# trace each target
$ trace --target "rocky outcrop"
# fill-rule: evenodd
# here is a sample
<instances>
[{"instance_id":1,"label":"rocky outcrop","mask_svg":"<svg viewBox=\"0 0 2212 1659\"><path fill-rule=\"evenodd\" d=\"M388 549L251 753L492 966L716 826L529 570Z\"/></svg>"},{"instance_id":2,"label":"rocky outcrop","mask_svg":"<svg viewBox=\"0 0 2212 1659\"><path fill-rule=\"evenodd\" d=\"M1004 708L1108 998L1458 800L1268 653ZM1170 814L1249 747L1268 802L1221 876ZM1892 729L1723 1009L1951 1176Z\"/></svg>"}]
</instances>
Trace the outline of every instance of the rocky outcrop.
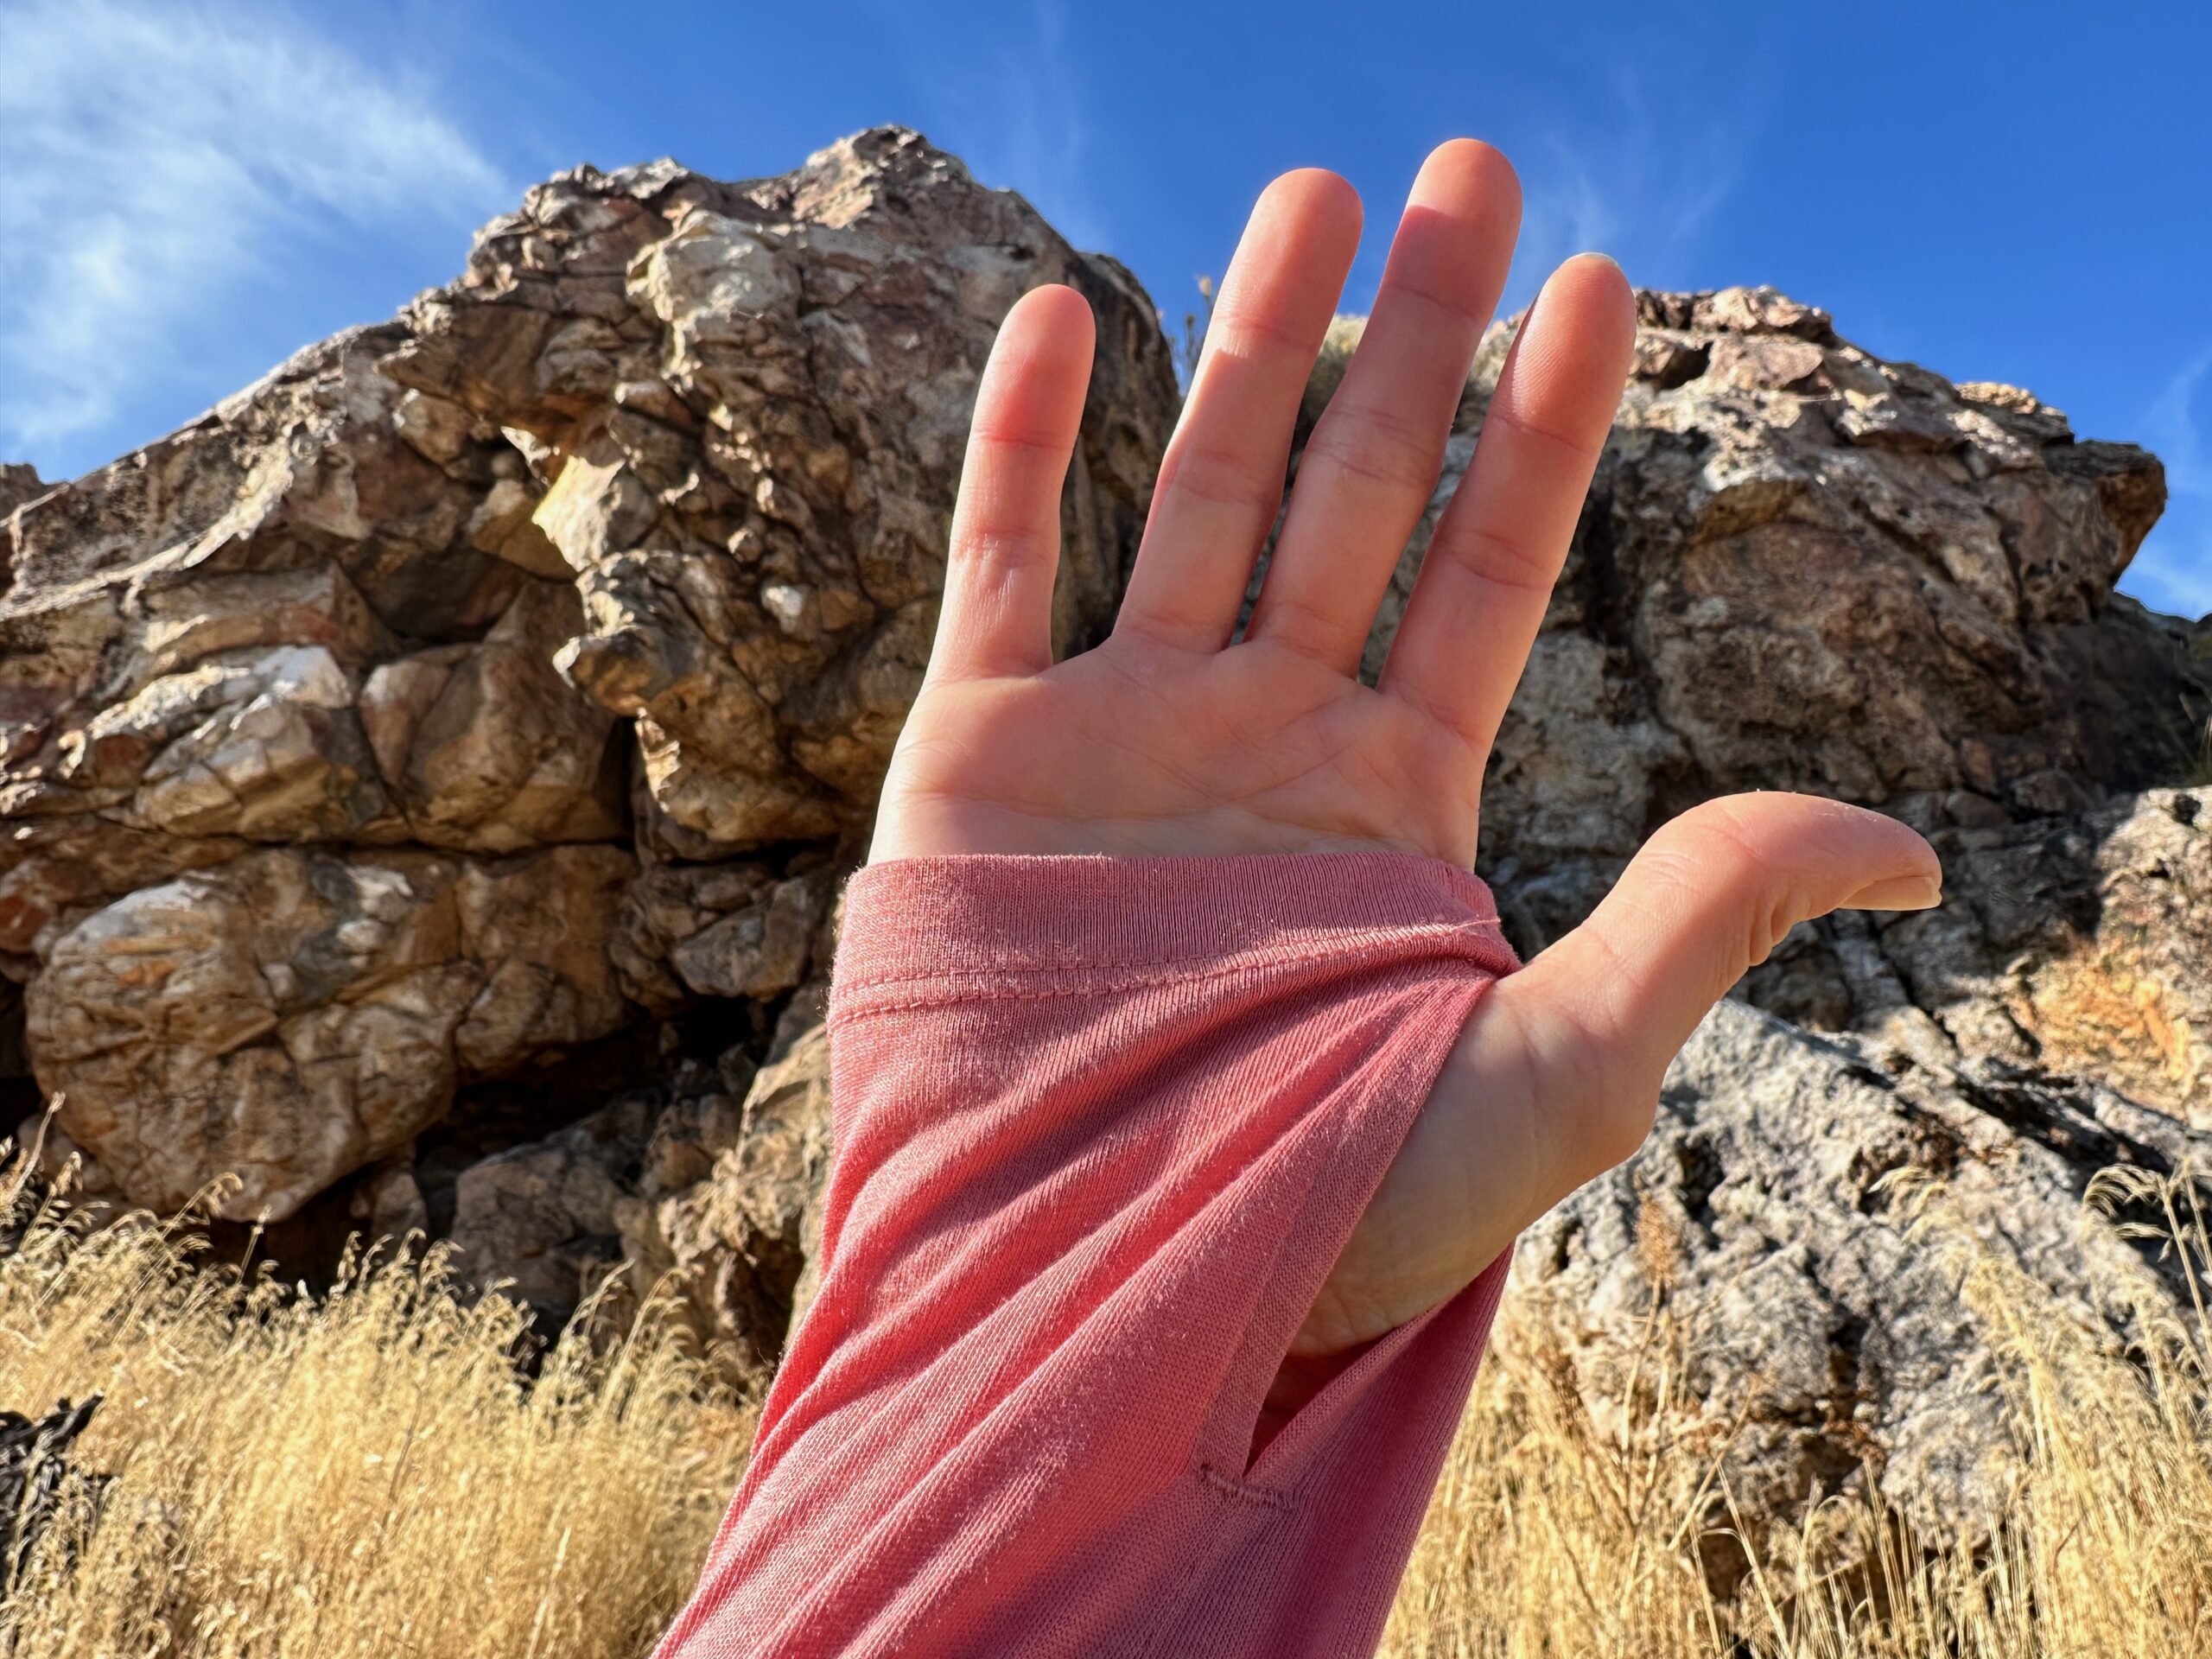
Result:
<instances>
[{"instance_id":1,"label":"rocky outcrop","mask_svg":"<svg viewBox=\"0 0 2212 1659\"><path fill-rule=\"evenodd\" d=\"M554 1325L613 1279L631 1301L671 1291L706 1345L741 1366L772 1362L810 1293L830 1145L828 1051L818 988L793 1004L758 1070L736 1049L715 1065L679 1062L664 1086L632 1091L552 1135L496 1154L460 1172L449 1232L458 1268L481 1283L505 1280Z\"/></svg>"},{"instance_id":2,"label":"rocky outcrop","mask_svg":"<svg viewBox=\"0 0 2212 1659\"><path fill-rule=\"evenodd\" d=\"M2212 694L2212 632L2146 612L2112 589L2164 503L2159 463L2133 447L2076 440L2062 414L2015 387L1948 381L1850 345L1823 314L1763 289L1641 296L1636 371L1484 788L1483 858L1516 943L1535 950L1585 916L1651 828L1696 800L1744 788L1797 788L1880 807L1931 833L1946 867L1946 905L1924 914L1836 917L1796 931L1738 994L1795 1026L1731 1002L1714 1014L1670 1073L1654 1138L1637 1160L1569 1199L1522 1240L1516 1278L1593 1413L1628 1414L1659 1296L1685 1328L1688 1397L1712 1402L1732 1496L1751 1525L1796 1525L1815 1494L1870 1483L1928 1540L1971 1537L2002 1505L2018 1448L1997 1381L1999 1337L1964 1293L1957 1243L1996 1255L2119 1350L2145 1306L2177 1308L2186 1292L2111 1231L2080 1224L2089 1179L2109 1166L2203 1170L2212 1112L2206 1033L2212 1030L2212 790L2147 787L2194 778ZM1430 511L1401 563L1365 666L1377 671L1439 514L1472 455L1510 330L1484 342ZM1929 1182L1942 1190L1943 1226L1911 1228ZM1306 417L1325 404L1325 364Z\"/></svg>"},{"instance_id":3,"label":"rocky outcrop","mask_svg":"<svg viewBox=\"0 0 2212 1659\"><path fill-rule=\"evenodd\" d=\"M1745 788L1796 788L1882 807L1929 830L2074 812L2114 791L2176 781L2192 765L2212 696L2212 665L2194 628L2151 614L2112 590L2165 499L2160 463L2133 446L2075 440L2063 416L2017 387L1949 382L1914 365L1882 360L1838 335L1827 315L1764 289L1640 295L1636 365L1565 570L1498 743L1483 794L1484 855L1521 944L1534 949L1581 918L1654 826L1699 799ZM1439 514L1471 459L1510 333L1501 327L1484 342L1430 511L1402 559L1367 658L1377 672Z\"/></svg>"},{"instance_id":4,"label":"rocky outcrop","mask_svg":"<svg viewBox=\"0 0 2212 1659\"><path fill-rule=\"evenodd\" d=\"M0 463L0 518L3 518L19 505L36 499L50 487L42 481L34 467L19 463Z\"/></svg>"},{"instance_id":5,"label":"rocky outcrop","mask_svg":"<svg viewBox=\"0 0 2212 1659\"><path fill-rule=\"evenodd\" d=\"M638 731L648 808L641 831L656 849L693 858L861 826L926 658L975 379L999 320L1022 291L1044 281L1072 282L1099 313L1102 347L1067 512L1054 628L1061 645L1088 640L1111 618L1175 397L1150 302L1118 265L1076 255L1018 198L975 187L958 163L908 134L881 130L836 147L785 179L722 186L664 163L610 176L580 171L532 191L522 212L486 227L462 282L414 308L412 336L386 362L427 430L458 435L486 422L514 435L545 489L518 535L543 534L582 595L588 624L559 655L563 674Z\"/></svg>"},{"instance_id":6,"label":"rocky outcrop","mask_svg":"<svg viewBox=\"0 0 2212 1659\"><path fill-rule=\"evenodd\" d=\"M728 1106L712 1095L679 1102L662 1120L658 1135L664 1155L618 1213L633 1284L640 1292L673 1274L703 1338L747 1357L771 1361L780 1351L789 1328L811 1299L821 1232L823 1192L831 1151L828 1039L821 1024L793 1021L788 1024L744 1096L734 1122L723 1116Z\"/></svg>"},{"instance_id":7,"label":"rocky outcrop","mask_svg":"<svg viewBox=\"0 0 2212 1659\"><path fill-rule=\"evenodd\" d=\"M513 1072L531 1060L608 1034L629 1015L609 959L609 936L633 866L616 847L579 844L499 861L468 861L423 853L342 856L301 848L257 849L219 867L138 890L95 912L51 942L29 999L28 1041L42 1075L67 1078L59 1124L131 1201L172 1211L219 1173L237 1176L240 1187L223 1205L231 1215L286 1217L340 1177L403 1146L444 1114L461 1083Z\"/></svg>"},{"instance_id":8,"label":"rocky outcrop","mask_svg":"<svg viewBox=\"0 0 2212 1659\"><path fill-rule=\"evenodd\" d=\"M24 1046L91 1181L133 1203L169 1207L227 1173L226 1216L283 1219L357 1170L380 1171L347 1205L404 1217L406 1148L475 1085L524 1072L634 1023L731 1001L756 1014L706 1019L756 1054L785 1000L813 973L842 841L860 828L927 652L969 401L996 321L1027 287L1066 280L1090 295L1101 322L1097 375L1070 493L1056 627L1064 646L1086 644L1112 613L1176 398L1166 350L1141 289L1111 261L1077 254L1019 198L985 188L914 134L885 128L835 145L785 178L724 184L669 164L562 175L480 234L464 276L399 315L314 346L174 435L73 483L48 488L22 467L0 479L0 969L25 986ZM498 1209L487 1174L461 1193L467 1218Z\"/></svg>"},{"instance_id":9,"label":"rocky outcrop","mask_svg":"<svg viewBox=\"0 0 2212 1659\"><path fill-rule=\"evenodd\" d=\"M1579 1391L1600 1413L1619 1410L1652 1357L1647 1311L1662 1295L1686 1333L1686 1397L1707 1403L1738 1510L1760 1523L1793 1522L1813 1497L1872 1482L1897 1516L1932 1544L1978 1535L2006 1503L2020 1456L1998 1372L2002 1337L1966 1293L1960 1247L1992 1253L2045 1288L2057 1309L2122 1345L2145 1301L2174 1306L2184 1292L2170 1256L2133 1248L2111 1229L2081 1224L2090 1179L2114 1166L2166 1175L2212 1154L2212 1139L2098 1084L1985 1063L1936 1070L1892 1049L1820 1039L1731 1001L1704 1023L1669 1074L1654 1135L1637 1158L1565 1201L1522 1238L1515 1282L1570 1363ZM1938 1181L1940 1213L1922 1209Z\"/></svg>"}]
</instances>

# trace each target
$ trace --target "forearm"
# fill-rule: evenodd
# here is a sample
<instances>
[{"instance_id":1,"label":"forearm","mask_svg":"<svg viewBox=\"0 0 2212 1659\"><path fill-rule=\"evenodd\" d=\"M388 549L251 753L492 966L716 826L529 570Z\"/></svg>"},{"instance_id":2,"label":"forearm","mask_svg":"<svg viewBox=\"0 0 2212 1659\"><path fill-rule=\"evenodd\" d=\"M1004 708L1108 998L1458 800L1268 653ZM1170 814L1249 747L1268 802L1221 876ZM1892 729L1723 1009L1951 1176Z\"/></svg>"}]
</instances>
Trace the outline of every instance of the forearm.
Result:
<instances>
[{"instance_id":1,"label":"forearm","mask_svg":"<svg viewBox=\"0 0 2212 1659\"><path fill-rule=\"evenodd\" d=\"M872 867L853 882L831 1007L837 1155L826 1209L823 1287L766 1402L753 1465L668 1653L1343 1654L1372 1647L1465 1396L1502 1281L1502 1265L1445 1307L1347 1357L1284 1363L1292 1339L1477 999L1511 964L1479 882L1435 860L1375 854L1194 860L944 859Z\"/></svg>"}]
</instances>

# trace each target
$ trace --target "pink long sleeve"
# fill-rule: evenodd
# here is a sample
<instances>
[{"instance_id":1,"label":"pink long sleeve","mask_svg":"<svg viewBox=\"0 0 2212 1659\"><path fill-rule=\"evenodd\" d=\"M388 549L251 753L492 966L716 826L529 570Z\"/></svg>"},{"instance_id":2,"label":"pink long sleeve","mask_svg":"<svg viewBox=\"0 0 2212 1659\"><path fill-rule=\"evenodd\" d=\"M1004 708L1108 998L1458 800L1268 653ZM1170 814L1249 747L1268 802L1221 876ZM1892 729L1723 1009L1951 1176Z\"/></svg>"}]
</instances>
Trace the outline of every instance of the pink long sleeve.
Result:
<instances>
[{"instance_id":1,"label":"pink long sleeve","mask_svg":"<svg viewBox=\"0 0 2212 1659\"><path fill-rule=\"evenodd\" d=\"M826 1203L822 1287L768 1395L749 1470L715 1541L694 1599L662 1643L658 1659L836 1656L1267 1656L1371 1654L1471 1383L1504 1280L1503 1260L1453 1300L1379 1340L1335 1376L1251 1459L1256 1421L1291 1339L1395 1153L1474 1002L1513 963L1481 882L1446 864L1406 854L1342 854L1201 859L957 857L874 865L853 878L830 1006L836 1156Z\"/></svg>"}]
</instances>

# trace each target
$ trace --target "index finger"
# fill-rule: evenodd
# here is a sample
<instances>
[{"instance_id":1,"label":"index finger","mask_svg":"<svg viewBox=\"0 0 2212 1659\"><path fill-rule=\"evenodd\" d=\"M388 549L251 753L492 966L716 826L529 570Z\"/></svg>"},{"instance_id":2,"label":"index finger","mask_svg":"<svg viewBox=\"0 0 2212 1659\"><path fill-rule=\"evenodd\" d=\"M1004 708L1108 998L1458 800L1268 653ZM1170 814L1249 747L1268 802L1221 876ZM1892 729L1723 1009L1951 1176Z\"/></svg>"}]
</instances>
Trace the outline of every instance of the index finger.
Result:
<instances>
[{"instance_id":1,"label":"index finger","mask_svg":"<svg viewBox=\"0 0 2212 1659\"><path fill-rule=\"evenodd\" d=\"M1001 326L981 378L952 526L942 607L928 672L938 678L1036 673L1052 666L1052 600L1059 554L1061 493L1079 431L1093 355L1095 327L1087 301L1072 288L1052 284L1029 291L1015 302Z\"/></svg>"}]
</instances>

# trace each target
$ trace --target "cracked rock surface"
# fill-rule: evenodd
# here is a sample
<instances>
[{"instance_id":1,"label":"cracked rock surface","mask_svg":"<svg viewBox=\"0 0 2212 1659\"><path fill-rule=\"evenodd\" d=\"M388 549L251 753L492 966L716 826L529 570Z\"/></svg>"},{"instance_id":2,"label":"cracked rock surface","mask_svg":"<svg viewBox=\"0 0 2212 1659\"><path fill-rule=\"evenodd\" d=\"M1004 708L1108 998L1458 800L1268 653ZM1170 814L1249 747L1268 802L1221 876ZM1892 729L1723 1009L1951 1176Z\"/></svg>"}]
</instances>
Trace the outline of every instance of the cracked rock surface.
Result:
<instances>
[{"instance_id":1,"label":"cracked rock surface","mask_svg":"<svg viewBox=\"0 0 2212 1659\"><path fill-rule=\"evenodd\" d=\"M2075 812L2118 792L2177 780L2194 766L2212 695L2212 654L2200 629L2152 613L2113 589L2165 501L2163 467L2144 449L2075 438L2063 415L2017 387L1949 381L1917 365L1880 359L1839 335L1827 314L1764 288L1698 295L1641 292L1635 366L1563 573L1493 756L1483 801L1484 859L1518 944L1532 950L1581 918L1654 827L1698 800L1746 788L1797 789L1883 808L1925 830L1980 827ZM1401 560L1367 654L1368 673L1378 672L1442 508L1471 460L1510 337L1502 326L1484 344L1431 507Z\"/></svg>"},{"instance_id":2,"label":"cracked rock surface","mask_svg":"<svg viewBox=\"0 0 2212 1659\"><path fill-rule=\"evenodd\" d=\"M2156 1260L2104 1227L2085 1226L2082 1204L2092 1177L2120 1165L2165 1175L2212 1154L2212 1138L2098 1084L1983 1061L1937 1068L1857 1039L1824 1039L1731 1001L1702 1025L1668 1075L1654 1134L1638 1156L1562 1203L1522 1238L1515 1277L1568 1357L1582 1394L1601 1412L1618 1409L1630 1387L1656 1286L1640 1236L1657 1223L1669 1243L1664 1292L1685 1327L1693 1367L1687 1390L1734 1427L1725 1469L1744 1512L1762 1522L1795 1520L1813 1496L1874 1482L1893 1510L1936 1544L1979 1535L1999 1516L2019 1465L1994 1358L2003 1338L1962 1288L1964 1267L1946 1243L1964 1241L2022 1270L2116 1349L2144 1300L2171 1306L2183 1293ZM1943 1227L1917 1230L1913 1174L1942 1181Z\"/></svg>"}]
</instances>

